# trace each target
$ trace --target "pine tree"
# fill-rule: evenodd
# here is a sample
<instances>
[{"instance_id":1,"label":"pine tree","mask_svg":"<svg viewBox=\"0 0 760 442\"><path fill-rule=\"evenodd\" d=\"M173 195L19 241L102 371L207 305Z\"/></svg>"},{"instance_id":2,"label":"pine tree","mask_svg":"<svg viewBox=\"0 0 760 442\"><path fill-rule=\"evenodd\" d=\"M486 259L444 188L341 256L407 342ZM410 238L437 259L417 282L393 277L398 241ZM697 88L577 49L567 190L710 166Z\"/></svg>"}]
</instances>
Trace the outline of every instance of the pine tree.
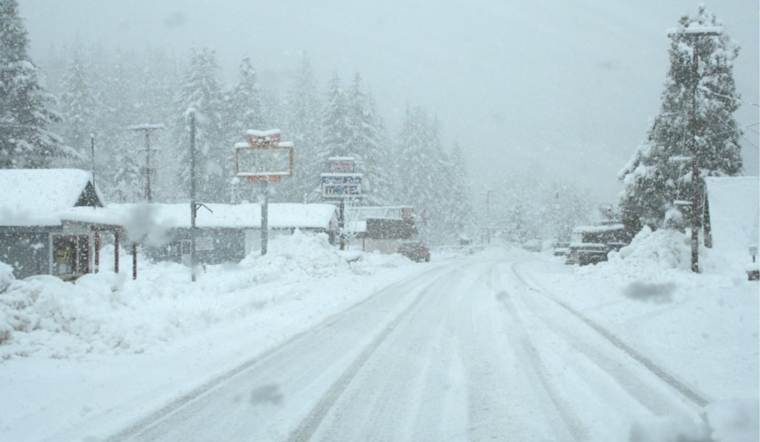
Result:
<instances>
[{"instance_id":1,"label":"pine tree","mask_svg":"<svg viewBox=\"0 0 760 442\"><path fill-rule=\"evenodd\" d=\"M155 131L151 136L151 145L158 149L154 162L156 177L154 189L154 198L162 202L176 198L176 171L174 167L176 163L176 150L171 148L174 141L173 132L170 127L177 114L174 101L177 87L180 83L180 71L176 57L171 53L167 53L161 50L156 50L143 55L144 61L139 64L139 69L133 69L137 76L133 84L137 90L136 94L139 100L135 108L135 115L130 124L140 123L165 124L168 130Z\"/></svg>"},{"instance_id":2,"label":"pine tree","mask_svg":"<svg viewBox=\"0 0 760 442\"><path fill-rule=\"evenodd\" d=\"M139 84L137 62L134 56L119 52L107 79L103 82L108 92L104 93L108 110L104 112L105 120L101 125L102 138L106 141L109 153L112 169L110 198L114 201L127 202L146 201L146 174L144 134L127 129L131 125L154 122L145 118L144 114L149 108L141 103L138 92ZM156 145L156 133L151 135L152 163L151 183L152 187L156 177L155 169L157 164L155 153L153 149Z\"/></svg>"},{"instance_id":3,"label":"pine tree","mask_svg":"<svg viewBox=\"0 0 760 442\"><path fill-rule=\"evenodd\" d=\"M414 206L419 222L417 226L422 237L431 244L440 244L451 240L458 234L455 217L450 214L448 187L449 172L454 168L440 142L440 131L437 119L431 119L423 109L417 107L407 108L397 145L393 155L394 164L392 168L399 184L394 193L397 204L409 204Z\"/></svg>"},{"instance_id":4,"label":"pine tree","mask_svg":"<svg viewBox=\"0 0 760 442\"><path fill-rule=\"evenodd\" d=\"M245 57L240 64L238 82L227 97L225 113L225 131L229 137L230 146L237 142L245 139L246 130L251 129L263 130L269 127L265 116L260 87L257 81L257 74L249 57Z\"/></svg>"},{"instance_id":5,"label":"pine tree","mask_svg":"<svg viewBox=\"0 0 760 442\"><path fill-rule=\"evenodd\" d=\"M62 144L60 137L47 128L61 119L53 109L55 99L41 87L37 68L28 55L28 37L22 20L18 14L18 0L0 0L0 168L39 168L54 165L55 159L73 155Z\"/></svg>"},{"instance_id":6,"label":"pine tree","mask_svg":"<svg viewBox=\"0 0 760 442\"><path fill-rule=\"evenodd\" d=\"M632 222L632 217L638 218L640 222L655 227L662 226L666 212L673 207L674 200L690 201L694 191L702 194L704 176L731 176L740 174L742 169L739 141L741 134L733 115L741 102L735 88L733 74L733 62L739 51L739 45L725 34L718 36L696 36L687 34L689 28L721 26L718 18L701 6L696 16L685 16L680 19L677 32L671 32L670 61L660 113L655 119L646 142L640 146L629 163L620 173L625 189L620 199L628 225L634 227L640 223ZM697 82L695 86L692 72L694 44L699 58ZM691 183L691 161L696 161L700 172L700 182ZM689 125L692 111L696 116L695 132ZM697 99L692 101L694 91Z\"/></svg>"},{"instance_id":7,"label":"pine tree","mask_svg":"<svg viewBox=\"0 0 760 442\"><path fill-rule=\"evenodd\" d=\"M329 157L338 156L348 156L352 153L349 143L350 130L348 118L347 119L348 112L345 93L341 86L340 78L335 73L328 84L327 98L322 113L322 124L320 128L320 137L315 159L323 164L327 161Z\"/></svg>"},{"instance_id":8,"label":"pine tree","mask_svg":"<svg viewBox=\"0 0 760 442\"><path fill-rule=\"evenodd\" d=\"M360 74L356 73L346 98L347 110L346 120L348 130L347 143L350 149L350 154L356 158L363 176L366 202L375 205L381 205L386 204L390 196L389 182L391 178L384 167L389 158L389 143L386 136L383 122L377 111L373 96L363 88Z\"/></svg>"},{"instance_id":9,"label":"pine tree","mask_svg":"<svg viewBox=\"0 0 760 442\"><path fill-rule=\"evenodd\" d=\"M175 153L179 189L177 195L189 195L190 179L189 129L187 123L188 109L193 108L196 113L196 187L198 200L206 202L218 202L228 200L234 158L233 149L228 146L221 129L221 88L217 79L217 66L215 50L209 48L193 49L189 70L185 76L183 85L175 102L176 115L173 126L176 140Z\"/></svg>"},{"instance_id":10,"label":"pine tree","mask_svg":"<svg viewBox=\"0 0 760 442\"><path fill-rule=\"evenodd\" d=\"M94 133L97 127L96 116L101 115L98 108L95 86L96 82L92 73L93 69L84 58L82 52L76 48L62 80L62 92L59 101L63 120L60 126L60 132L65 143L77 152L83 158L89 158L90 142L90 135ZM78 165L76 161L72 166L84 166L80 160Z\"/></svg>"},{"instance_id":11,"label":"pine tree","mask_svg":"<svg viewBox=\"0 0 760 442\"><path fill-rule=\"evenodd\" d=\"M309 59L304 56L293 87L287 93L284 108L286 112L284 130L290 140L294 142L294 165L293 178L282 184L284 197L290 201L301 201L310 194L315 196L320 180L319 174L324 171L324 165L321 160L317 160L322 106L318 96L316 80Z\"/></svg>"},{"instance_id":12,"label":"pine tree","mask_svg":"<svg viewBox=\"0 0 760 442\"><path fill-rule=\"evenodd\" d=\"M475 226L475 218L471 199L472 191L470 188L467 170L467 166L460 143L454 143L450 155L449 169L442 178L446 183L444 184L448 190L446 198L444 200L447 206L447 221L454 230L456 234L461 235L474 230Z\"/></svg>"}]
</instances>

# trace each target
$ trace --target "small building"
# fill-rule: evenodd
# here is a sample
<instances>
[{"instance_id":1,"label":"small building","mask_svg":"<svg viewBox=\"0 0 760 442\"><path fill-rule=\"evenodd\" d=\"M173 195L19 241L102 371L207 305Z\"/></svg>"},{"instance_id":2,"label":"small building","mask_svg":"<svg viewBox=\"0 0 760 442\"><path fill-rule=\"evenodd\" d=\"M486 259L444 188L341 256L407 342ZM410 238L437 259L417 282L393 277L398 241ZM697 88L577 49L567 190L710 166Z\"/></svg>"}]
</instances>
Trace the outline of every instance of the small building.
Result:
<instances>
[{"instance_id":1,"label":"small building","mask_svg":"<svg viewBox=\"0 0 760 442\"><path fill-rule=\"evenodd\" d=\"M706 192L712 248L727 257L739 263L752 261L751 249L756 255L760 228L760 178L754 177L709 177L705 178L706 186Z\"/></svg>"},{"instance_id":2,"label":"small building","mask_svg":"<svg viewBox=\"0 0 760 442\"><path fill-rule=\"evenodd\" d=\"M137 231L139 238L129 239L138 241L147 257L157 261L171 261L189 264L193 232L191 228L191 214L190 203L165 204L161 203L111 204L101 211L99 221L104 224L123 224L127 237ZM195 235L196 241L196 261L208 264L239 261L252 252L261 248L261 206L257 204L212 204L204 205L197 210ZM337 217L335 205L326 204L269 203L268 208L269 238L291 234L297 229L308 232L334 234L337 230Z\"/></svg>"},{"instance_id":3,"label":"small building","mask_svg":"<svg viewBox=\"0 0 760 442\"><path fill-rule=\"evenodd\" d=\"M346 210L346 229L351 240L349 244L359 245L363 251L369 252L376 251L387 254L396 253L402 242L416 239L418 235L414 220L413 206L378 206L376 207L351 207Z\"/></svg>"},{"instance_id":4,"label":"small building","mask_svg":"<svg viewBox=\"0 0 760 442\"><path fill-rule=\"evenodd\" d=\"M0 175L0 260L12 266L16 277L21 278L33 275L46 274L57 275L65 279L91 272L94 264L93 256L95 229L113 230L114 226L93 224L84 217L77 221L67 218L73 209L78 208L90 213L103 209L104 201L89 172L75 169L2 169Z\"/></svg>"}]
</instances>

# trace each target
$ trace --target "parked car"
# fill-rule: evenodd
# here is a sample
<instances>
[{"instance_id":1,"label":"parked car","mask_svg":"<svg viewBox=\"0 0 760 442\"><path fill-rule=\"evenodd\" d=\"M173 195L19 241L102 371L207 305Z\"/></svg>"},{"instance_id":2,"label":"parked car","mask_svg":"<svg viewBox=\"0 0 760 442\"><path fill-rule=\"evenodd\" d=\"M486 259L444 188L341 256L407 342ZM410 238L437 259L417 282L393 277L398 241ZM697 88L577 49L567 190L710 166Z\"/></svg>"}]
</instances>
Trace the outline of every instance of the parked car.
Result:
<instances>
[{"instance_id":1,"label":"parked car","mask_svg":"<svg viewBox=\"0 0 760 442\"><path fill-rule=\"evenodd\" d=\"M527 241L522 244L522 248L527 251L532 252L541 252L542 250L542 245L541 241L536 239L532 239Z\"/></svg>"},{"instance_id":2,"label":"parked car","mask_svg":"<svg viewBox=\"0 0 760 442\"><path fill-rule=\"evenodd\" d=\"M564 241L558 241L553 244L553 255L556 256L565 256L569 250L570 242Z\"/></svg>"},{"instance_id":3,"label":"parked car","mask_svg":"<svg viewBox=\"0 0 760 442\"><path fill-rule=\"evenodd\" d=\"M430 252L428 248L420 242L408 242L402 243L398 249L398 253L399 253L414 261L419 262L423 261L428 262L430 261Z\"/></svg>"},{"instance_id":4,"label":"parked car","mask_svg":"<svg viewBox=\"0 0 760 442\"><path fill-rule=\"evenodd\" d=\"M566 257L565 264L572 265L576 264L583 265L595 264L607 260L607 255L610 250L608 246L604 244L588 243L572 243L569 247Z\"/></svg>"}]
</instances>

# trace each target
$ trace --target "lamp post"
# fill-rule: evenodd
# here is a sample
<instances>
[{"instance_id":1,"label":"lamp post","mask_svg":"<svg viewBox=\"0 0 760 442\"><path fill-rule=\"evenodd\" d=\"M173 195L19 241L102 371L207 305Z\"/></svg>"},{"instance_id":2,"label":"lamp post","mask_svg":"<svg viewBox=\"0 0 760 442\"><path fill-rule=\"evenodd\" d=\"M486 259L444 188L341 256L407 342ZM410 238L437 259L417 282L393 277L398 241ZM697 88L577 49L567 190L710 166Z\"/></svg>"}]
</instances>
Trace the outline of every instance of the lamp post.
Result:
<instances>
[{"instance_id":1,"label":"lamp post","mask_svg":"<svg viewBox=\"0 0 760 442\"><path fill-rule=\"evenodd\" d=\"M721 27L707 26L696 26L676 29L668 32L669 36L680 35L691 39L692 47L692 73L691 96L692 103L689 122L692 164L692 203L691 226L691 271L699 274L699 259L698 255L699 245L699 231L701 224L698 208L700 199L702 195L700 180L699 164L700 152L697 136L698 123L697 118L697 87L699 79L698 65L699 61L698 44L700 37L721 35L723 30Z\"/></svg>"}]
</instances>

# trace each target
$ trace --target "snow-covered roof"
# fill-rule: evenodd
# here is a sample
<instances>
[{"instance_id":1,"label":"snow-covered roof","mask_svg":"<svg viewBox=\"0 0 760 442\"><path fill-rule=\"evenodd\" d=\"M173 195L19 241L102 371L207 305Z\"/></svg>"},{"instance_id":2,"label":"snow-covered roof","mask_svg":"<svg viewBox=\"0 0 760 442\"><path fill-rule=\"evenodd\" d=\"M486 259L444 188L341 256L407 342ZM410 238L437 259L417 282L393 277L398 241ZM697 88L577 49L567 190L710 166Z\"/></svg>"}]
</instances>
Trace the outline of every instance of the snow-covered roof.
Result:
<instances>
[{"instance_id":1,"label":"snow-covered roof","mask_svg":"<svg viewBox=\"0 0 760 442\"><path fill-rule=\"evenodd\" d=\"M141 124L129 126L128 129L133 130L152 130L165 129L165 126L162 124L149 124L145 123L147 124Z\"/></svg>"},{"instance_id":2,"label":"snow-covered roof","mask_svg":"<svg viewBox=\"0 0 760 442\"><path fill-rule=\"evenodd\" d=\"M273 129L271 130L262 131L260 130L248 130L246 131L247 135L249 135L261 137L266 137L276 135L278 135L282 132L278 129Z\"/></svg>"},{"instance_id":3,"label":"snow-covered roof","mask_svg":"<svg viewBox=\"0 0 760 442\"><path fill-rule=\"evenodd\" d=\"M749 245L758 243L760 210L760 178L755 177L710 177L706 178L712 236L714 248L731 253L739 253L746 254Z\"/></svg>"},{"instance_id":4,"label":"snow-covered roof","mask_svg":"<svg viewBox=\"0 0 760 442\"><path fill-rule=\"evenodd\" d=\"M165 228L189 228L191 223L190 218L190 204L110 204L105 208L94 211L83 208L76 208L68 211L64 218L69 221L76 221L125 226L137 217L150 218L149 222ZM285 228L328 229L337 209L334 205L322 204L270 203L268 209L268 224L270 228ZM205 204L211 211L202 207L197 211L196 226L203 228L259 228L261 224L261 206L257 204Z\"/></svg>"},{"instance_id":5,"label":"snow-covered roof","mask_svg":"<svg viewBox=\"0 0 760 442\"><path fill-rule=\"evenodd\" d=\"M1 169L0 174L0 226L30 226L35 225L52 226L61 224L61 215L75 206L91 179L91 173L83 170L75 169ZM104 201L95 185L95 192L102 205ZM86 210L94 211L91 207Z\"/></svg>"},{"instance_id":6,"label":"snow-covered roof","mask_svg":"<svg viewBox=\"0 0 760 442\"><path fill-rule=\"evenodd\" d=\"M614 231L623 230L625 226L622 224L611 224L607 225L583 226L576 227L573 230L574 233L598 233Z\"/></svg>"}]
</instances>

